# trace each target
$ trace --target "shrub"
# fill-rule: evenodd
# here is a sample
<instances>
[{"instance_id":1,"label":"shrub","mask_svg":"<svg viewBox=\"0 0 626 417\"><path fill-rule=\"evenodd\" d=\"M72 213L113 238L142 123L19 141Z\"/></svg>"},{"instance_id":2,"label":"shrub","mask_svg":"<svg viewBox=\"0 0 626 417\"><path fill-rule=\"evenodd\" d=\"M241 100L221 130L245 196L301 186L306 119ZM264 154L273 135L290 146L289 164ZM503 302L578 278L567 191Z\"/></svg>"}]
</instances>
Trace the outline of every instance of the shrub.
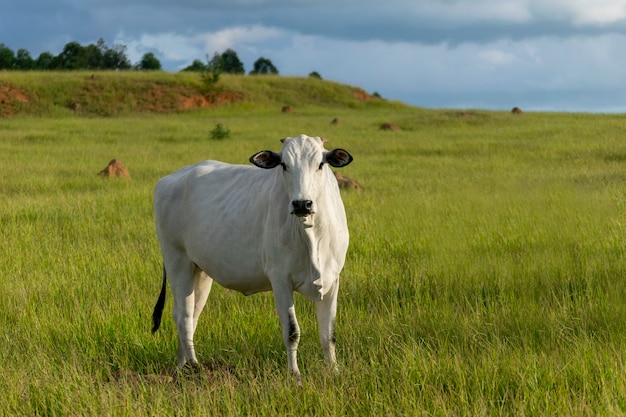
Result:
<instances>
[{"instance_id":1,"label":"shrub","mask_svg":"<svg viewBox=\"0 0 626 417\"><path fill-rule=\"evenodd\" d=\"M214 128L210 133L210 135L211 139L216 140L221 140L226 139L230 137L230 132L228 128L219 123L217 123Z\"/></svg>"},{"instance_id":2,"label":"shrub","mask_svg":"<svg viewBox=\"0 0 626 417\"><path fill-rule=\"evenodd\" d=\"M202 91L208 98L216 98L221 92L221 87L218 85L223 68L222 61L219 55L216 52L211 60L207 54L207 65L201 70L200 75L202 86Z\"/></svg>"}]
</instances>

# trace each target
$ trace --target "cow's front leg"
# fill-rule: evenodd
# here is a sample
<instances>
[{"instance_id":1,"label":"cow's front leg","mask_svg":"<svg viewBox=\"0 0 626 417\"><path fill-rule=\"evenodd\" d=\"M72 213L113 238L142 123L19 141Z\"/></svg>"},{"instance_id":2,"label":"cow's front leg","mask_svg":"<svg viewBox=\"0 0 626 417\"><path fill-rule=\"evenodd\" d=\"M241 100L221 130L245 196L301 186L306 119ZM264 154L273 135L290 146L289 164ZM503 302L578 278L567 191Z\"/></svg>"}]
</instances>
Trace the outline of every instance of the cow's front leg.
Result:
<instances>
[{"instance_id":1,"label":"cow's front leg","mask_svg":"<svg viewBox=\"0 0 626 417\"><path fill-rule=\"evenodd\" d=\"M300 373L297 362L297 352L300 336L300 329L296 317L293 299L293 293L289 291L274 290L273 294L277 311L282 329L283 340L288 356L288 369L299 381Z\"/></svg>"},{"instance_id":2,"label":"cow's front leg","mask_svg":"<svg viewBox=\"0 0 626 417\"><path fill-rule=\"evenodd\" d=\"M316 314L321 345L323 349L326 363L328 368L338 374L339 369L337 364L335 350L335 321L337 305L337 297L339 284L338 279L329 292L325 295L322 300L316 302Z\"/></svg>"}]
</instances>

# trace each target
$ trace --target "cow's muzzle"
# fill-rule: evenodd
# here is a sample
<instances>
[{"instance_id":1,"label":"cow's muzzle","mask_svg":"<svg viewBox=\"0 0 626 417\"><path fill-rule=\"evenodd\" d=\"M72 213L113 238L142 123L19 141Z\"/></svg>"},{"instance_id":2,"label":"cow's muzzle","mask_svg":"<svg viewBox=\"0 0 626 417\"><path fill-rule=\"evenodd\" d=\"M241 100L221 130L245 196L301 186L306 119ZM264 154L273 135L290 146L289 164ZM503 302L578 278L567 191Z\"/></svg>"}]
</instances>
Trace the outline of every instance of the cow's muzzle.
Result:
<instances>
[{"instance_id":1,"label":"cow's muzzle","mask_svg":"<svg viewBox=\"0 0 626 417\"><path fill-rule=\"evenodd\" d=\"M292 203L292 211L291 213L299 217L304 217L310 215L314 213L313 208L313 202L310 200L293 200Z\"/></svg>"}]
</instances>

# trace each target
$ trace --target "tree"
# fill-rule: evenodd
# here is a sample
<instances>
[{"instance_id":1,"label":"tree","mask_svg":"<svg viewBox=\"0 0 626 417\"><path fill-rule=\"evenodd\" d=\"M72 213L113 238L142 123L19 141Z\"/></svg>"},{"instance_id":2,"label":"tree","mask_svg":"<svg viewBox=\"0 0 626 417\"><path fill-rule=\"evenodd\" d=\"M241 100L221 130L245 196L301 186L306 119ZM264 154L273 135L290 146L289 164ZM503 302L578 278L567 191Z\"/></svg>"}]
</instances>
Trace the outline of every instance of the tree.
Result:
<instances>
[{"instance_id":1,"label":"tree","mask_svg":"<svg viewBox=\"0 0 626 417\"><path fill-rule=\"evenodd\" d=\"M268 58L261 57L256 60L253 66L253 70L250 71L250 74L271 74L275 75L278 74L278 70Z\"/></svg>"},{"instance_id":2,"label":"tree","mask_svg":"<svg viewBox=\"0 0 626 417\"><path fill-rule=\"evenodd\" d=\"M35 68L39 70L49 70L54 68L55 57L49 52L42 52L39 56L35 62Z\"/></svg>"},{"instance_id":3,"label":"tree","mask_svg":"<svg viewBox=\"0 0 626 417\"><path fill-rule=\"evenodd\" d=\"M127 47L124 45L115 45L111 48L106 48L103 54L102 65L103 69L116 70L127 70L132 67L131 63L126 55L126 51Z\"/></svg>"},{"instance_id":4,"label":"tree","mask_svg":"<svg viewBox=\"0 0 626 417\"><path fill-rule=\"evenodd\" d=\"M17 52L16 57L14 63L14 68L20 70L30 70L34 69L36 63L29 53L26 49L21 48Z\"/></svg>"},{"instance_id":5,"label":"tree","mask_svg":"<svg viewBox=\"0 0 626 417\"><path fill-rule=\"evenodd\" d=\"M103 68L103 54L102 52L105 47L101 38L98 45L91 44L83 48L84 60L86 64L86 69L94 70ZM102 42L102 44L99 43Z\"/></svg>"},{"instance_id":6,"label":"tree","mask_svg":"<svg viewBox=\"0 0 626 417\"><path fill-rule=\"evenodd\" d=\"M102 57L107 50L109 48L106 46L106 42L102 39L104 38L99 38L95 46L99 50Z\"/></svg>"},{"instance_id":7,"label":"tree","mask_svg":"<svg viewBox=\"0 0 626 417\"><path fill-rule=\"evenodd\" d=\"M207 65L204 64L201 60L197 59L196 59L192 62L193 63L182 70L182 71L201 72L205 71L207 69Z\"/></svg>"},{"instance_id":8,"label":"tree","mask_svg":"<svg viewBox=\"0 0 626 417\"><path fill-rule=\"evenodd\" d=\"M220 73L223 72L223 61L222 56L217 53L214 53L214 56L209 60L207 54L207 70L218 75L218 79Z\"/></svg>"},{"instance_id":9,"label":"tree","mask_svg":"<svg viewBox=\"0 0 626 417\"><path fill-rule=\"evenodd\" d=\"M226 51L221 54L221 66L222 72L226 73L235 74L243 74L245 73L243 64L240 60L236 52L231 49L227 49Z\"/></svg>"},{"instance_id":10,"label":"tree","mask_svg":"<svg viewBox=\"0 0 626 417\"><path fill-rule=\"evenodd\" d=\"M310 79L311 78L322 79L321 75L316 71L314 71L309 74Z\"/></svg>"},{"instance_id":11,"label":"tree","mask_svg":"<svg viewBox=\"0 0 626 417\"><path fill-rule=\"evenodd\" d=\"M137 65L137 69L142 70L161 70L161 64L153 52L148 52L143 55L140 61Z\"/></svg>"},{"instance_id":12,"label":"tree","mask_svg":"<svg viewBox=\"0 0 626 417\"><path fill-rule=\"evenodd\" d=\"M14 51L2 43L0 46L0 70L5 69L13 69L15 61L15 56Z\"/></svg>"},{"instance_id":13,"label":"tree","mask_svg":"<svg viewBox=\"0 0 626 417\"><path fill-rule=\"evenodd\" d=\"M73 41L66 44L63 50L56 58L59 68L63 69L72 70L83 69L87 68L88 61L87 56L85 49L77 42Z\"/></svg>"},{"instance_id":14,"label":"tree","mask_svg":"<svg viewBox=\"0 0 626 417\"><path fill-rule=\"evenodd\" d=\"M46 70L58 69L69 70L77 70L86 69L97 70L101 69L124 70L132 68L132 64L126 56L126 45L115 45L110 49L101 37L96 43L84 47L77 42L70 42L65 45L62 52L55 56L48 52L42 52L35 61L26 49L19 49L16 54L4 44L0 44L0 69L31 70L29 69ZM160 68L160 64L152 54L152 61L143 63L151 69Z\"/></svg>"}]
</instances>

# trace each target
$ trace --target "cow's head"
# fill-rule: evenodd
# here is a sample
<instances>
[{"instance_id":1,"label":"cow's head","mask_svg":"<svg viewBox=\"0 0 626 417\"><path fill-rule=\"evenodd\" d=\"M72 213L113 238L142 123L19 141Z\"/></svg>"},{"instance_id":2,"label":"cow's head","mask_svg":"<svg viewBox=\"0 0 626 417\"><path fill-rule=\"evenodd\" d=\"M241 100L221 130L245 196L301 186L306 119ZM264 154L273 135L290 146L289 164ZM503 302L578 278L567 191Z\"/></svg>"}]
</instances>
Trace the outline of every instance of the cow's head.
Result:
<instances>
[{"instance_id":1,"label":"cow's head","mask_svg":"<svg viewBox=\"0 0 626 417\"><path fill-rule=\"evenodd\" d=\"M326 164L338 168L348 165L353 159L349 153L342 149L326 150L323 145L326 140L319 137L309 137L304 134L296 138L286 138L282 140L284 146L279 154L269 150L260 151L249 158L250 162L258 167L266 169L272 169L280 166L282 170L286 189L291 201L290 213L301 218L304 224L309 226L313 223L308 221L317 210L316 202L328 183L329 179L335 180Z\"/></svg>"}]
</instances>

